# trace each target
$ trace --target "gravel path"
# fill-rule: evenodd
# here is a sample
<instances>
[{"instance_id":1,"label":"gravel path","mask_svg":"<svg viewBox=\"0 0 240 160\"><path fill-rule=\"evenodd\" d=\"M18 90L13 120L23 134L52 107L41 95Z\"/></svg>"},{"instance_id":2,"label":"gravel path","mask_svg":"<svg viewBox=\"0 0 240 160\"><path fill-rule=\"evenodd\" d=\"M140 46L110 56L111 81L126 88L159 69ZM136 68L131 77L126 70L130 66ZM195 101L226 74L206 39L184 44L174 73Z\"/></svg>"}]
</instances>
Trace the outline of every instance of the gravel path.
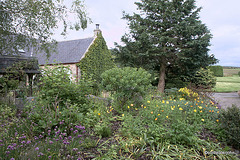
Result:
<instances>
[{"instance_id":1,"label":"gravel path","mask_svg":"<svg viewBox=\"0 0 240 160\"><path fill-rule=\"evenodd\" d=\"M232 107L233 104L239 107L240 107L240 97L239 97L237 92L232 92L228 93L213 93L212 98L215 99L216 102L219 103L222 109L226 109L228 107Z\"/></svg>"}]
</instances>

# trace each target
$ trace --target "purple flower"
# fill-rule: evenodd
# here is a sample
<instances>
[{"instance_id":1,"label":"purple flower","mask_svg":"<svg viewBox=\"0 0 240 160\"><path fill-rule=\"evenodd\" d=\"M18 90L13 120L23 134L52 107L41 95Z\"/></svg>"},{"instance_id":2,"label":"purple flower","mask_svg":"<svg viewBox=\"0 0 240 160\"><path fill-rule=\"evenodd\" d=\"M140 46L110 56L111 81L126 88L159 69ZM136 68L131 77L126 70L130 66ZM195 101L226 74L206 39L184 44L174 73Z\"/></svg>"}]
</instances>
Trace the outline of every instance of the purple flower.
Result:
<instances>
[{"instance_id":1,"label":"purple flower","mask_svg":"<svg viewBox=\"0 0 240 160\"><path fill-rule=\"evenodd\" d=\"M10 151L7 151L4 153L9 154L10 154Z\"/></svg>"},{"instance_id":2,"label":"purple flower","mask_svg":"<svg viewBox=\"0 0 240 160\"><path fill-rule=\"evenodd\" d=\"M50 148L48 148L48 151L50 151Z\"/></svg>"},{"instance_id":3,"label":"purple flower","mask_svg":"<svg viewBox=\"0 0 240 160\"><path fill-rule=\"evenodd\" d=\"M0 140L0 143L4 141L2 140Z\"/></svg>"},{"instance_id":4,"label":"purple flower","mask_svg":"<svg viewBox=\"0 0 240 160\"><path fill-rule=\"evenodd\" d=\"M69 136L68 139L71 140L72 138L72 136Z\"/></svg>"},{"instance_id":5,"label":"purple flower","mask_svg":"<svg viewBox=\"0 0 240 160\"><path fill-rule=\"evenodd\" d=\"M72 131L73 131L73 128L69 129Z\"/></svg>"},{"instance_id":6,"label":"purple flower","mask_svg":"<svg viewBox=\"0 0 240 160\"><path fill-rule=\"evenodd\" d=\"M78 135L78 138L82 137L82 135Z\"/></svg>"},{"instance_id":7,"label":"purple flower","mask_svg":"<svg viewBox=\"0 0 240 160\"><path fill-rule=\"evenodd\" d=\"M76 134L78 131L79 130L76 130L72 133Z\"/></svg>"},{"instance_id":8,"label":"purple flower","mask_svg":"<svg viewBox=\"0 0 240 160\"><path fill-rule=\"evenodd\" d=\"M50 144L53 144L53 141L49 141Z\"/></svg>"},{"instance_id":9,"label":"purple flower","mask_svg":"<svg viewBox=\"0 0 240 160\"><path fill-rule=\"evenodd\" d=\"M78 150L78 148L74 148L71 150L76 151Z\"/></svg>"},{"instance_id":10,"label":"purple flower","mask_svg":"<svg viewBox=\"0 0 240 160\"><path fill-rule=\"evenodd\" d=\"M35 151L38 151L39 149L39 147L37 147L36 146Z\"/></svg>"},{"instance_id":11,"label":"purple flower","mask_svg":"<svg viewBox=\"0 0 240 160\"><path fill-rule=\"evenodd\" d=\"M11 158L10 160L15 160L15 158Z\"/></svg>"},{"instance_id":12,"label":"purple flower","mask_svg":"<svg viewBox=\"0 0 240 160\"><path fill-rule=\"evenodd\" d=\"M24 144L27 142L23 141L20 143Z\"/></svg>"},{"instance_id":13,"label":"purple flower","mask_svg":"<svg viewBox=\"0 0 240 160\"><path fill-rule=\"evenodd\" d=\"M51 156L48 156L49 159L51 159Z\"/></svg>"},{"instance_id":14,"label":"purple flower","mask_svg":"<svg viewBox=\"0 0 240 160\"><path fill-rule=\"evenodd\" d=\"M30 139L28 142L27 140L27 144L30 144L31 143Z\"/></svg>"}]
</instances>

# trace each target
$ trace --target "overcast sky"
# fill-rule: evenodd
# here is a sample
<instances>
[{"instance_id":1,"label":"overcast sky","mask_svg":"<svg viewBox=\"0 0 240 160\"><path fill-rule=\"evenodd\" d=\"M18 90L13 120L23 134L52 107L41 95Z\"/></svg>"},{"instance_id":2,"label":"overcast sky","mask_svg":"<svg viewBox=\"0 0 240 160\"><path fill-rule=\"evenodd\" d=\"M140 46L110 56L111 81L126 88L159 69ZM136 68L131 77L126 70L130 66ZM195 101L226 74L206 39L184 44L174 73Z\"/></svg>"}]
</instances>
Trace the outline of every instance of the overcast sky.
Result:
<instances>
[{"instance_id":1,"label":"overcast sky","mask_svg":"<svg viewBox=\"0 0 240 160\"><path fill-rule=\"evenodd\" d=\"M202 22L206 24L210 30L213 35L209 54L214 54L216 58L221 61L217 65L230 66L240 66L240 10L239 8L240 4L240 0L197 0L197 6L202 8L200 15ZM130 14L136 11L136 5L133 3L138 0L85 0L85 2L89 16L92 19L93 23L89 24L88 28L83 31L70 31L66 38L56 35L55 37L58 41L79 39L93 36L93 32L96 23L100 24L100 28L106 41L109 48L114 48L114 42L121 44L121 38L128 30L127 26L126 21L121 19L123 15L122 12L125 11Z\"/></svg>"}]
</instances>

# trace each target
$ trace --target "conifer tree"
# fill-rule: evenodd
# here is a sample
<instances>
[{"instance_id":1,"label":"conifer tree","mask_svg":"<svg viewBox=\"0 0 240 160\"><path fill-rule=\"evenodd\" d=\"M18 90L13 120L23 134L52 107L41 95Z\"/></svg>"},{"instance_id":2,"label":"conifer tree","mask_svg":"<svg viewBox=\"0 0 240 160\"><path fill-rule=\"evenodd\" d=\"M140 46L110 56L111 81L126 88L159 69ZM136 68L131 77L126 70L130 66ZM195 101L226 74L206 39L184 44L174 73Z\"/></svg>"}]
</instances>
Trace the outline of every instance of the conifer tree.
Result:
<instances>
[{"instance_id":1,"label":"conifer tree","mask_svg":"<svg viewBox=\"0 0 240 160\"><path fill-rule=\"evenodd\" d=\"M159 78L158 85L158 91L164 92L167 68L171 68L178 72L181 74L193 73L202 67L204 68L209 65L217 62L213 55L208 54L210 44L210 40L212 36L206 25L201 22L199 15L201 8L197 8L195 0L141 0L141 2L135 2L140 12L139 14L134 13L133 15L125 14L123 18L127 20L130 31L130 33L123 36L121 41L126 45L122 46L116 44L114 51L116 57L116 61L120 62L123 66L142 67L150 71L158 71Z\"/></svg>"}]
</instances>

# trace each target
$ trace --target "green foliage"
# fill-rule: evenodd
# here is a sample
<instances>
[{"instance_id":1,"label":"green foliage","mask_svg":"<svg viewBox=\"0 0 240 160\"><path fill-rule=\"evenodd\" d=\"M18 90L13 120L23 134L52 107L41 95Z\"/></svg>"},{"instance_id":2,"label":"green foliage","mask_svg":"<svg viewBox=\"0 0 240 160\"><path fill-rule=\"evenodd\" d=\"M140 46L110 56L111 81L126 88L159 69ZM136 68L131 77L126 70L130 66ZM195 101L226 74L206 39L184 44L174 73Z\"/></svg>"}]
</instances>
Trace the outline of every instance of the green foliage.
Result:
<instances>
[{"instance_id":1,"label":"green foliage","mask_svg":"<svg viewBox=\"0 0 240 160\"><path fill-rule=\"evenodd\" d=\"M91 89L92 83L90 80L87 81L83 78L76 82L70 80L70 69L67 67L62 66L56 67L52 67L52 68L45 66L45 69L43 69L43 75L40 79L40 84L39 99L43 101L47 101L45 102L51 106L53 105L51 104L60 105L58 106L63 107L67 104L66 103L70 104L74 104L80 107L81 112L85 113L89 107L85 104L88 104L88 100L86 96L90 93L91 93Z\"/></svg>"},{"instance_id":2,"label":"green foliage","mask_svg":"<svg viewBox=\"0 0 240 160\"><path fill-rule=\"evenodd\" d=\"M37 63L34 59L32 60L26 60L17 62L5 69L5 74L1 77L0 78L0 92L5 92L10 90L14 90L18 88L20 84L20 82L26 80L26 72L27 70L36 69Z\"/></svg>"},{"instance_id":3,"label":"green foliage","mask_svg":"<svg viewBox=\"0 0 240 160\"><path fill-rule=\"evenodd\" d=\"M201 9L196 7L196 0L185 1L183 0L179 1L161 0L143 0L140 2L135 2L142 14L132 14L134 15L124 14L123 18L127 20L131 33L123 35L122 40L125 46L116 45L116 47L113 52L116 56L116 61L121 63L122 66L141 67L149 71L156 73L160 80L158 87L159 91L163 92L165 76L168 76L168 73L175 73L176 77L183 75L188 76L195 72L200 68L216 63L216 60L213 55L208 55L210 43L211 35L206 25L199 20L199 13Z\"/></svg>"},{"instance_id":4,"label":"green foliage","mask_svg":"<svg viewBox=\"0 0 240 160\"><path fill-rule=\"evenodd\" d=\"M227 109L222 111L219 117L220 119L220 129L222 129L222 135L223 140L227 142L227 144L232 145L234 148L239 149L240 149L240 108L237 107L233 105L232 107L227 108Z\"/></svg>"},{"instance_id":5,"label":"green foliage","mask_svg":"<svg viewBox=\"0 0 240 160\"><path fill-rule=\"evenodd\" d=\"M240 78L240 70L238 73L238 74Z\"/></svg>"},{"instance_id":6,"label":"green foliage","mask_svg":"<svg viewBox=\"0 0 240 160\"><path fill-rule=\"evenodd\" d=\"M219 77L223 77L223 67L221 66L209 66L208 69L209 67L210 71L212 71L214 75L214 76Z\"/></svg>"},{"instance_id":7,"label":"green foliage","mask_svg":"<svg viewBox=\"0 0 240 160\"><path fill-rule=\"evenodd\" d=\"M1 34L0 41L1 41L0 48L0 54L19 54L19 49L29 49L34 46L41 50L45 50L50 55L49 47L51 47L49 42L53 42L51 38L55 28L58 27L59 23L62 23L64 27L62 33L65 35L68 29L74 29L79 30L80 28L85 29L89 20L86 14L85 8L82 0L75 0L70 4L63 0L47 0L30 1L20 0L4 0L0 2L0 20L1 18L0 27L1 25L0 34ZM68 20L69 12L71 12L71 16L75 17L73 22Z\"/></svg>"},{"instance_id":8,"label":"green foliage","mask_svg":"<svg viewBox=\"0 0 240 160\"><path fill-rule=\"evenodd\" d=\"M97 89L96 87L100 84L101 80L101 74L105 71L114 67L115 65L112 59L111 52L109 51L105 41L101 33L99 34L98 34L96 39L95 39L93 43L90 47L84 58L79 62L79 65L81 72L85 73L85 75L88 79L90 77L95 80L96 80L97 83L95 87Z\"/></svg>"},{"instance_id":9,"label":"green foliage","mask_svg":"<svg viewBox=\"0 0 240 160\"><path fill-rule=\"evenodd\" d=\"M213 88L216 84L216 79L211 71L208 69L201 68L200 70L196 72L194 76L191 77L191 81L195 87L200 88L208 89L209 88Z\"/></svg>"},{"instance_id":10,"label":"green foliage","mask_svg":"<svg viewBox=\"0 0 240 160\"><path fill-rule=\"evenodd\" d=\"M143 96L147 93L148 89L151 85L150 84L150 76L151 76L148 72L141 68L137 69L137 68L126 67L124 68L114 68L106 71L101 75L102 79L102 84L106 91L111 91L117 103L115 103L121 107L123 107L127 102L128 101L134 101L139 102L141 96Z\"/></svg>"},{"instance_id":11,"label":"green foliage","mask_svg":"<svg viewBox=\"0 0 240 160\"><path fill-rule=\"evenodd\" d=\"M99 135L104 138L104 137L108 137L112 135L111 125L109 123L103 122L104 123L99 123L95 125L95 130L93 131L95 131L97 135Z\"/></svg>"}]
</instances>

